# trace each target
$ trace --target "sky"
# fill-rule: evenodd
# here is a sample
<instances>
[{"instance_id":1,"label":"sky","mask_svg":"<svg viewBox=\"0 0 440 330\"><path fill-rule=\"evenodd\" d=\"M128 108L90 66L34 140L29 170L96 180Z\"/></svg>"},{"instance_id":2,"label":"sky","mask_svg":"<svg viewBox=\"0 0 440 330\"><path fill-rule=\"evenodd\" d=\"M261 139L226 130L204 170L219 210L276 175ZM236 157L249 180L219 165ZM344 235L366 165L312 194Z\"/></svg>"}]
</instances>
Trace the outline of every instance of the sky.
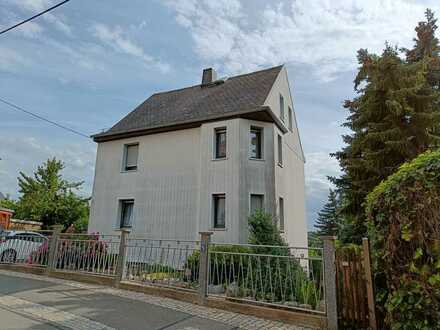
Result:
<instances>
[{"instance_id":1,"label":"sky","mask_svg":"<svg viewBox=\"0 0 440 330\"><path fill-rule=\"evenodd\" d=\"M353 82L357 68L356 53L361 47L380 54L385 42L410 48L415 35L414 28L427 7L440 14L438 1L380 0L293 0L277 1L255 0L184 0L180 1L138 0L123 1L111 0L72 0L66 4L35 20L0 36L0 98L88 135L99 132L110 127L153 93L200 83L202 68L214 67L221 76L229 76L283 64L287 67L295 109L306 160L307 219L311 230L319 210L326 201L330 184L326 177L340 174L338 164L329 154L342 148L341 134L347 133L341 126L347 114L342 106L344 100L354 97ZM14 198L18 196L17 177L20 171L30 174L46 159L55 157L65 162L64 175L71 180L84 182L81 194L88 197L91 193L97 145L89 139L52 126L0 104L0 191ZM2 0L0 6L0 28L5 28L55 4L61 0Z\"/></svg>"}]
</instances>

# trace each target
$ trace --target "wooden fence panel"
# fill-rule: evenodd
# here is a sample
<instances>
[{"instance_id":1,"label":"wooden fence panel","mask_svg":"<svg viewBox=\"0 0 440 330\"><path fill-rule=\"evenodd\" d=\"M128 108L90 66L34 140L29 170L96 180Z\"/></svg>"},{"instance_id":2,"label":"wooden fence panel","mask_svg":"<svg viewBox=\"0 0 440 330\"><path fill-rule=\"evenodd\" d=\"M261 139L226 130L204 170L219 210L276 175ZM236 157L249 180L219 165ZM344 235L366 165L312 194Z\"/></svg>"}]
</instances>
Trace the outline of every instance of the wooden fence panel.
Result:
<instances>
[{"instance_id":1,"label":"wooden fence panel","mask_svg":"<svg viewBox=\"0 0 440 330\"><path fill-rule=\"evenodd\" d=\"M364 245L364 249L356 248L341 248L336 251L337 292L338 306L338 315L341 328L350 329L376 329L375 323L376 323L374 312L374 301L371 301L373 293L371 280L370 255L367 260L365 254L370 252Z\"/></svg>"}]
</instances>

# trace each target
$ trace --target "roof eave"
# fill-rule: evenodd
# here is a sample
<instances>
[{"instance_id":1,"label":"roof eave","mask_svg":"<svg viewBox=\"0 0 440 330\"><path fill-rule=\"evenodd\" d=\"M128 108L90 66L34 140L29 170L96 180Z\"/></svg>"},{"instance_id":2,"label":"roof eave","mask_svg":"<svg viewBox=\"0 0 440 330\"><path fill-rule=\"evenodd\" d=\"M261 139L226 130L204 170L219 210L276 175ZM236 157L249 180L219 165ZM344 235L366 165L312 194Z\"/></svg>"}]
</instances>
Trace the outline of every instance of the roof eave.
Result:
<instances>
[{"instance_id":1,"label":"roof eave","mask_svg":"<svg viewBox=\"0 0 440 330\"><path fill-rule=\"evenodd\" d=\"M244 111L242 110L204 118L205 119L183 121L169 125L160 125L153 127L140 129L136 129L127 131L111 133L101 133L90 136L96 142L103 142L127 138L153 134L165 132L185 129L199 127L204 123L235 118L245 118L252 114L265 113L268 115L268 119L260 119L263 121L267 121L274 122L284 134L288 132L288 130L278 117L274 113L269 106L261 106Z\"/></svg>"},{"instance_id":2,"label":"roof eave","mask_svg":"<svg viewBox=\"0 0 440 330\"><path fill-rule=\"evenodd\" d=\"M8 212L9 213L13 214L16 212L13 210L9 209L0 207L0 211Z\"/></svg>"}]
</instances>

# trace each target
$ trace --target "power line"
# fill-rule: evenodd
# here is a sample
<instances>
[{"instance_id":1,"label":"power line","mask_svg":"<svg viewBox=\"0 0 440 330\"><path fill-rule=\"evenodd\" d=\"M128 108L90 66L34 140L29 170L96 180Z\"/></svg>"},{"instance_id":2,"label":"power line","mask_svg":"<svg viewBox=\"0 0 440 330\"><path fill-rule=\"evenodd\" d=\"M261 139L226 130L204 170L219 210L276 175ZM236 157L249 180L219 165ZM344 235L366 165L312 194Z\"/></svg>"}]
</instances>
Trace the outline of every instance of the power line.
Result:
<instances>
[{"instance_id":1,"label":"power line","mask_svg":"<svg viewBox=\"0 0 440 330\"><path fill-rule=\"evenodd\" d=\"M23 112L33 117L46 122L75 134L79 135L88 139L90 139L90 137L86 134L81 132L65 126L48 119L41 116L25 109L17 105L0 98L0 102L1 102L7 105L13 109Z\"/></svg>"},{"instance_id":2,"label":"power line","mask_svg":"<svg viewBox=\"0 0 440 330\"><path fill-rule=\"evenodd\" d=\"M13 29L30 21L62 5L66 3L71 0L65 0L33 16L10 27L1 31L0 30L0 35L5 33Z\"/></svg>"}]
</instances>

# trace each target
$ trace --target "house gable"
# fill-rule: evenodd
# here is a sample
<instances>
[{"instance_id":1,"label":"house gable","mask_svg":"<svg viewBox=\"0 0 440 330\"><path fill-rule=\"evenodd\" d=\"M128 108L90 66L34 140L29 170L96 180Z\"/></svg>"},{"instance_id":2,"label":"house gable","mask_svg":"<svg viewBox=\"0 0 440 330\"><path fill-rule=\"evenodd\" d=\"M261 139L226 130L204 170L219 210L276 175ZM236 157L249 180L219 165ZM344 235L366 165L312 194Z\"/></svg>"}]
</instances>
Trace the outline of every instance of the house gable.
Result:
<instances>
[{"instance_id":1,"label":"house gable","mask_svg":"<svg viewBox=\"0 0 440 330\"><path fill-rule=\"evenodd\" d=\"M270 107L272 111L277 118L281 118L280 107L280 94L283 96L285 105L287 105L284 110L285 114L285 119L282 123L285 130L282 132L293 136L291 136L290 140L288 136L288 141L292 144L293 152L305 163L305 156L303 150L296 118L295 110L286 68L283 66L278 75L263 105ZM289 106L292 111L292 131L288 130L289 124L289 118L288 116Z\"/></svg>"}]
</instances>

